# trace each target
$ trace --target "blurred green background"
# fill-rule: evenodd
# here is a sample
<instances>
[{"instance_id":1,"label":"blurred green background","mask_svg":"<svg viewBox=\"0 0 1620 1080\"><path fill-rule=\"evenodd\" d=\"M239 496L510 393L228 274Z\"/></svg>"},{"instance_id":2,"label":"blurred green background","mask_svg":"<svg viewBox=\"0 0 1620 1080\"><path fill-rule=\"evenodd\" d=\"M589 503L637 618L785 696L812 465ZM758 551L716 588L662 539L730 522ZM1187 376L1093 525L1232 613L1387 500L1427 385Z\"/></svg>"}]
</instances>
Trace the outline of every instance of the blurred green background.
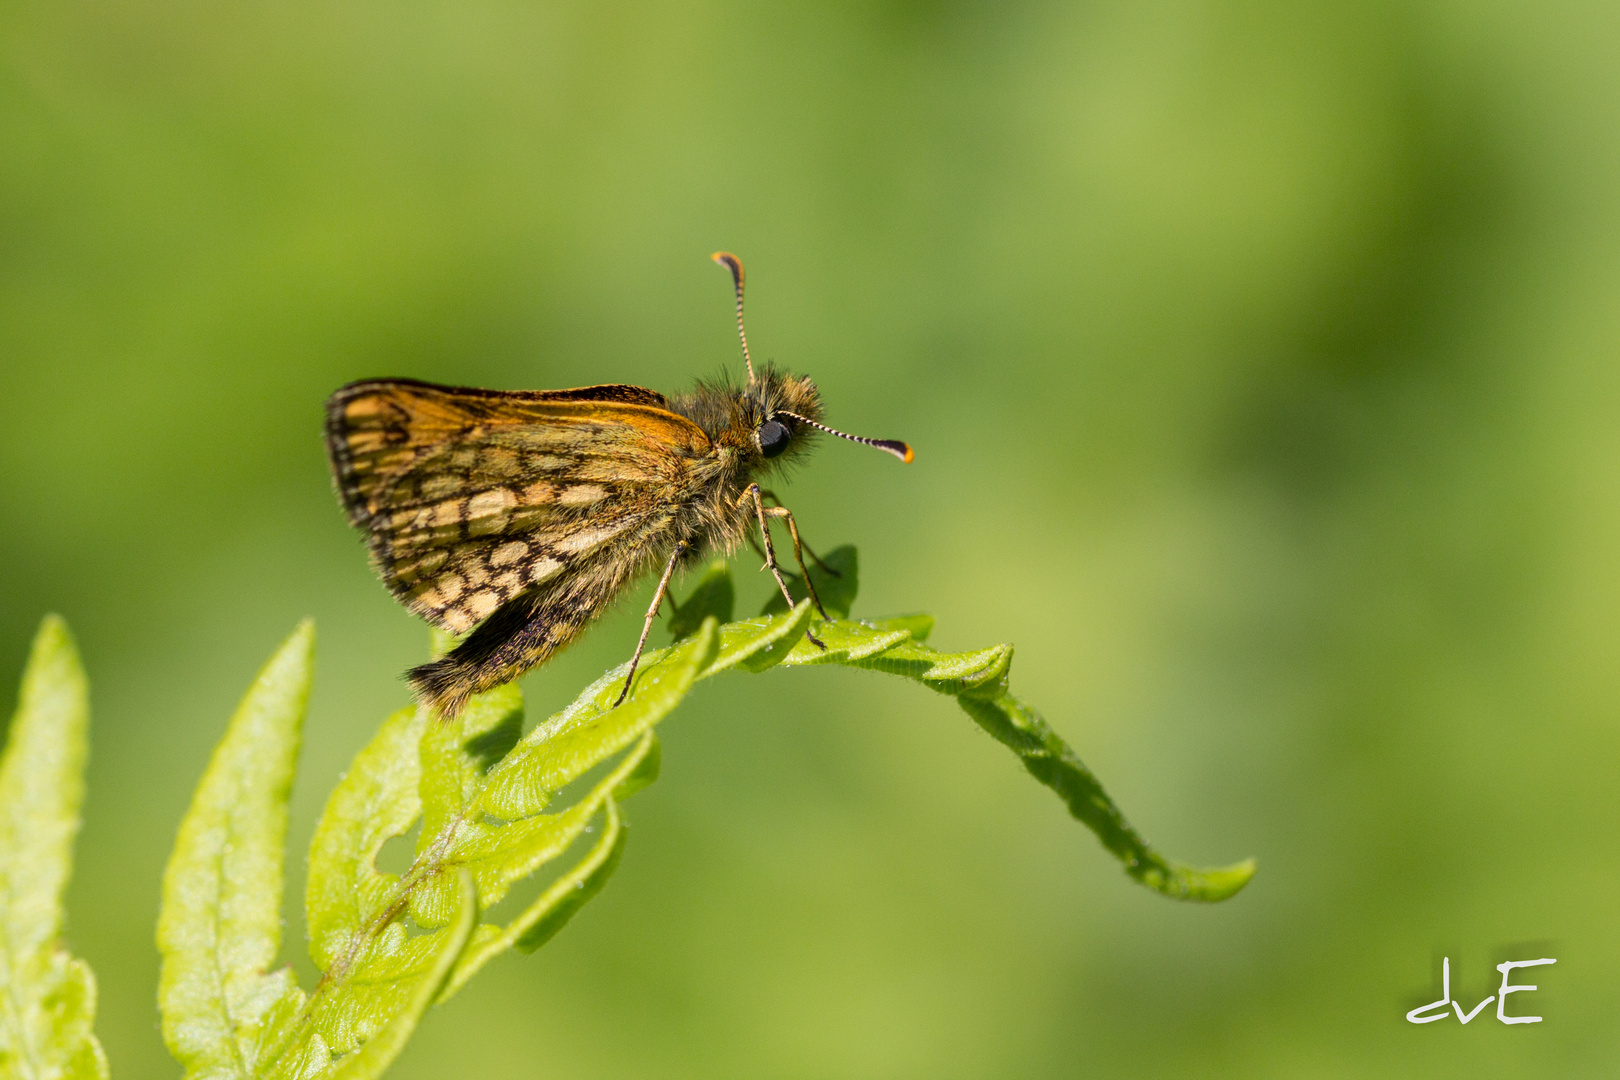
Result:
<instances>
[{"instance_id":1,"label":"blurred green background","mask_svg":"<svg viewBox=\"0 0 1620 1080\"><path fill-rule=\"evenodd\" d=\"M811 670L706 682L665 728L664 778L630 805L634 832L617 878L552 946L502 960L429 1020L393 1075L523 1077L1609 1076L1620 1056L1616 765L1620 760L1620 16L1611 4L1192 2L826 4L12 0L0 7L0 692L8 703L40 615L61 610L79 635L95 688L90 794L70 902L70 943L99 973L101 1034L119 1077L172 1074L156 1030L154 926L160 870L191 787L249 677L301 615L318 618L321 660L292 822L296 849L346 760L406 694L398 673L424 656L427 634L376 583L331 494L320 441L320 402L341 382L379 374L532 389L621 380L673 392L737 359L726 276L705 257L723 246L746 260L754 352L816 377L834 424L915 444L914 466L838 443L782 489L812 542L861 546L864 614L932 610L943 649L1016 642L1014 685L1079 749L1137 825L1170 856L1205 866L1258 856L1252 887L1221 907L1182 906L1141 889L946 698L859 672ZM1520 1010L1546 1023L1410 1026L1402 1013L1436 997L1442 954L1465 1003L1495 991L1494 962L1554 955ZM645 586L574 650L526 682L541 716L631 649ZM747 553L736 561L748 606L766 595ZM284 953L308 973L295 902Z\"/></svg>"}]
</instances>

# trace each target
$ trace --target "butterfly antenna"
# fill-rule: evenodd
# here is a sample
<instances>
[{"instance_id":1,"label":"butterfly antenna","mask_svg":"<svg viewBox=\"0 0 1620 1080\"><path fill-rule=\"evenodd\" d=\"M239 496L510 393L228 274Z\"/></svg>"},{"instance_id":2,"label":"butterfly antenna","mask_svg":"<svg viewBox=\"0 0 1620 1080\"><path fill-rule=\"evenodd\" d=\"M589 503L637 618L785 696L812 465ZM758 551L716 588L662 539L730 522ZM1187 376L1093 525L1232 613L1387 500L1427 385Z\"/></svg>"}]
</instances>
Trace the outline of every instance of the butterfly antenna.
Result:
<instances>
[{"instance_id":1,"label":"butterfly antenna","mask_svg":"<svg viewBox=\"0 0 1620 1080\"><path fill-rule=\"evenodd\" d=\"M722 251L714 253L711 257L715 262L727 268L733 278L736 301L737 324L748 373L748 380L751 385L755 380L744 326L743 311L744 281L745 275L743 266L736 255Z\"/></svg>"},{"instance_id":2,"label":"butterfly antenna","mask_svg":"<svg viewBox=\"0 0 1620 1080\"><path fill-rule=\"evenodd\" d=\"M911 463L914 457L914 453L911 447L903 441L874 439L857 436L843 432L794 413L777 409L774 415L787 416L800 423L806 424L838 437L851 441L874 447L895 456L905 463Z\"/></svg>"}]
</instances>

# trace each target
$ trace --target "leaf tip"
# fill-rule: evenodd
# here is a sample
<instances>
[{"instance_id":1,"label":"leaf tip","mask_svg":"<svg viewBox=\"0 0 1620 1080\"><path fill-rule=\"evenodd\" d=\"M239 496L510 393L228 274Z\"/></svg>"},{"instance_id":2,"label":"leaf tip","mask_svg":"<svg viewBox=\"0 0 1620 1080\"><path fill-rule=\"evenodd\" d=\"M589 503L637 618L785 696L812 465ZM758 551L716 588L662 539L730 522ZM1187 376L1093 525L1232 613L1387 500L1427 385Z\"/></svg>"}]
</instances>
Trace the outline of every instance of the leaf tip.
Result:
<instances>
[{"instance_id":1,"label":"leaf tip","mask_svg":"<svg viewBox=\"0 0 1620 1080\"><path fill-rule=\"evenodd\" d=\"M65 638L71 641L71 635L65 618L56 612L48 612L43 617L36 635L36 640L46 640L55 641Z\"/></svg>"},{"instance_id":2,"label":"leaf tip","mask_svg":"<svg viewBox=\"0 0 1620 1080\"><path fill-rule=\"evenodd\" d=\"M1245 887L1253 877L1257 869L1257 862L1253 857L1225 867L1202 869L1171 865L1170 872L1157 881L1145 876L1142 883L1172 897L1198 902L1213 903L1230 899Z\"/></svg>"},{"instance_id":3,"label":"leaf tip","mask_svg":"<svg viewBox=\"0 0 1620 1080\"><path fill-rule=\"evenodd\" d=\"M305 651L312 652L314 647L316 634L314 617L306 615L295 627L292 633L287 640L287 647L295 647Z\"/></svg>"},{"instance_id":4,"label":"leaf tip","mask_svg":"<svg viewBox=\"0 0 1620 1080\"><path fill-rule=\"evenodd\" d=\"M1206 871L1205 876L1210 882L1212 891L1211 900L1224 900L1234 895L1245 887L1253 877L1258 867L1257 860L1252 857L1230 866Z\"/></svg>"},{"instance_id":5,"label":"leaf tip","mask_svg":"<svg viewBox=\"0 0 1620 1080\"><path fill-rule=\"evenodd\" d=\"M85 676L76 640L65 619L57 613L51 612L44 615L31 643L27 667L31 670L50 664L60 665L64 670L59 673L82 682Z\"/></svg>"},{"instance_id":6,"label":"leaf tip","mask_svg":"<svg viewBox=\"0 0 1620 1080\"><path fill-rule=\"evenodd\" d=\"M294 629L275 651L263 670L263 676L275 672L283 677L289 676L304 683L306 688L313 671L316 636L314 618L306 617L297 624Z\"/></svg>"}]
</instances>

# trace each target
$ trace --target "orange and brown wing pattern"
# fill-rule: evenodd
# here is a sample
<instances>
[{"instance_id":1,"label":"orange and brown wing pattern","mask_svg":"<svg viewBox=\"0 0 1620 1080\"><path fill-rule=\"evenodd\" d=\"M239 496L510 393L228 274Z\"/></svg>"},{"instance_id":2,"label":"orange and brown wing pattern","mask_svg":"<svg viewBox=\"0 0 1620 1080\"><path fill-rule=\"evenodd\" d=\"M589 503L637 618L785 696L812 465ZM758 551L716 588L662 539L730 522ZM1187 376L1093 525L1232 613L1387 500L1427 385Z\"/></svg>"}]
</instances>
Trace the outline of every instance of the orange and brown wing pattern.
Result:
<instances>
[{"instance_id":1,"label":"orange and brown wing pattern","mask_svg":"<svg viewBox=\"0 0 1620 1080\"><path fill-rule=\"evenodd\" d=\"M350 384L327 402L326 441L339 493L352 522L366 533L375 563L389 589L413 612L452 632L466 632L509 600L556 577L604 545L646 534L648 523L691 484L690 462L710 450L709 438L695 424L670 411L661 395L638 387L611 385L560 391L495 391L446 387L409 380L378 380Z\"/></svg>"}]
</instances>

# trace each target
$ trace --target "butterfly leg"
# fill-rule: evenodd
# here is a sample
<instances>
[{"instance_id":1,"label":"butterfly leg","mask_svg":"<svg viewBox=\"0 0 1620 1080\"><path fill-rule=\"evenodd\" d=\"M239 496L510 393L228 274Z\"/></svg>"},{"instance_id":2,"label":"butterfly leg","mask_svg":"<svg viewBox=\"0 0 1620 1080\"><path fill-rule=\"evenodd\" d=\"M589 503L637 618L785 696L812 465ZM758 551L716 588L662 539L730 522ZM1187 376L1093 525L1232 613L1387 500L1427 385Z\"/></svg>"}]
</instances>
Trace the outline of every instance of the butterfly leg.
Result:
<instances>
[{"instance_id":1,"label":"butterfly leg","mask_svg":"<svg viewBox=\"0 0 1620 1080\"><path fill-rule=\"evenodd\" d=\"M768 513L763 504L761 487L755 482L749 486L738 500L739 504L751 499L753 503L758 521L765 550L767 568L771 571L790 609L796 605L779 566L767 524L767 516L780 516L774 513ZM807 632L806 639L825 651L825 644ZM809 583L808 573L804 579ZM815 605L820 609L819 600ZM779 507L772 510L783 509ZM813 597L813 586L811 592Z\"/></svg>"},{"instance_id":2,"label":"butterfly leg","mask_svg":"<svg viewBox=\"0 0 1620 1080\"><path fill-rule=\"evenodd\" d=\"M811 559L826 573L834 577L841 577L841 573L827 564L806 544L801 543L796 528L792 523L792 517L790 513L785 514L789 521L790 532L794 535L796 555L803 570L804 566L801 552L809 554ZM768 489L762 489L762 495L766 498L774 501L779 509L786 510L779 497L773 492ZM808 581L808 575L806 570L806 576ZM773 516L784 516L779 514Z\"/></svg>"},{"instance_id":3,"label":"butterfly leg","mask_svg":"<svg viewBox=\"0 0 1620 1080\"><path fill-rule=\"evenodd\" d=\"M786 507L779 505L764 511L767 516L782 519L786 521L794 546L796 560L800 567L809 596L824 620L830 619L816 592L814 585L804 561L804 548L801 542L793 515Z\"/></svg>"},{"instance_id":4,"label":"butterfly leg","mask_svg":"<svg viewBox=\"0 0 1620 1080\"><path fill-rule=\"evenodd\" d=\"M749 534L747 538L749 545L762 560L761 570L766 568L763 562L765 558L764 550L755 536Z\"/></svg>"},{"instance_id":5,"label":"butterfly leg","mask_svg":"<svg viewBox=\"0 0 1620 1080\"><path fill-rule=\"evenodd\" d=\"M629 671L622 689L613 706L615 708L623 702L628 694L650 630L667 593L669 583L678 560L688 547L685 541L678 541L675 546L661 576L651 604L646 614L643 628L630 664Z\"/></svg>"},{"instance_id":6,"label":"butterfly leg","mask_svg":"<svg viewBox=\"0 0 1620 1080\"><path fill-rule=\"evenodd\" d=\"M803 554L808 552L812 559L828 573L835 577L840 576L837 570L824 564L807 546L801 542L791 514L781 503L779 498L767 489L761 489L762 496L776 501L777 506L764 508L765 516L776 518L786 518L795 543L795 554L807 585L811 597L823 617L827 617L805 566ZM768 568L768 562L765 551L756 537L750 533L747 538L750 545L765 563L759 568L763 570Z\"/></svg>"}]
</instances>

